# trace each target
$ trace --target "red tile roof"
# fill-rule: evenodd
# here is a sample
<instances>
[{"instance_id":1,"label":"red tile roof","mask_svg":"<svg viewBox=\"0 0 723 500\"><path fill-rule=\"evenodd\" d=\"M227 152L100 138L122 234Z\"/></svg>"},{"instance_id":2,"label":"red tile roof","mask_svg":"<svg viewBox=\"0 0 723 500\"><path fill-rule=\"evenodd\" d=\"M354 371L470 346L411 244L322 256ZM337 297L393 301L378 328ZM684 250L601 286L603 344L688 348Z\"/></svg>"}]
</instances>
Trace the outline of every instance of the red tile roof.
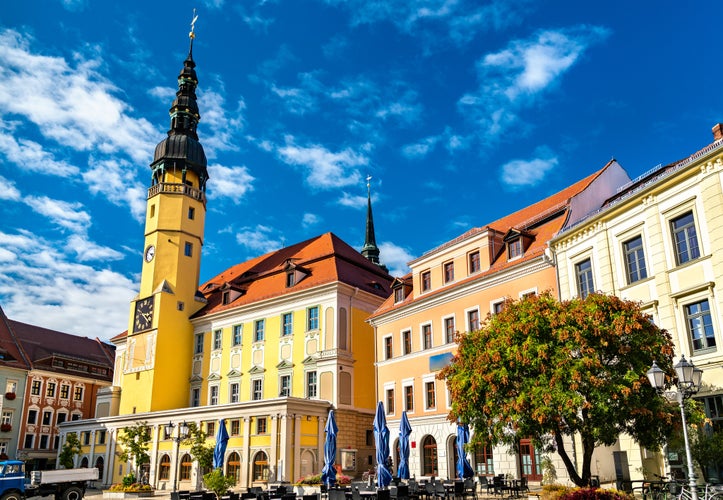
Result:
<instances>
[{"instance_id":1,"label":"red tile roof","mask_svg":"<svg viewBox=\"0 0 723 500\"><path fill-rule=\"evenodd\" d=\"M371 262L331 232L266 254L236 265L207 281L200 288L207 301L207 305L194 316L197 317L308 289L325 284L339 282L347 284L383 298L389 297L392 277L377 265ZM295 265L304 276L293 287L286 288L286 269L290 263ZM240 290L242 294L227 304L222 303L222 288L225 284L231 285L231 290Z\"/></svg>"}]
</instances>

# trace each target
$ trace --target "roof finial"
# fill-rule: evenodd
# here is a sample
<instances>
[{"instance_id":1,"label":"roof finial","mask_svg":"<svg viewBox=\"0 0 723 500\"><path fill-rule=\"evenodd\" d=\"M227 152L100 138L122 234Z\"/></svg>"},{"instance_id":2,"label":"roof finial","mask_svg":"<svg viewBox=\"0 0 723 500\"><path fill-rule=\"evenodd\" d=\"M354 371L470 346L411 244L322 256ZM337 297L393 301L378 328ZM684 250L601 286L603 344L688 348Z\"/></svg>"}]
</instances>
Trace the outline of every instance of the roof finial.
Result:
<instances>
[{"instance_id":1,"label":"roof finial","mask_svg":"<svg viewBox=\"0 0 723 500\"><path fill-rule=\"evenodd\" d=\"M191 29L189 33L190 44L189 51L189 57L192 53L193 41L195 38L195 24L198 18L195 7L193 10L193 14L191 24L190 22Z\"/></svg>"},{"instance_id":2,"label":"roof finial","mask_svg":"<svg viewBox=\"0 0 723 500\"><path fill-rule=\"evenodd\" d=\"M379 257L380 251L376 244L372 210L371 201L370 186L371 176L367 175L366 179L367 183L368 197L367 215L365 237L365 242L361 251L362 255L372 262L378 265L387 273L387 268L380 261Z\"/></svg>"}]
</instances>

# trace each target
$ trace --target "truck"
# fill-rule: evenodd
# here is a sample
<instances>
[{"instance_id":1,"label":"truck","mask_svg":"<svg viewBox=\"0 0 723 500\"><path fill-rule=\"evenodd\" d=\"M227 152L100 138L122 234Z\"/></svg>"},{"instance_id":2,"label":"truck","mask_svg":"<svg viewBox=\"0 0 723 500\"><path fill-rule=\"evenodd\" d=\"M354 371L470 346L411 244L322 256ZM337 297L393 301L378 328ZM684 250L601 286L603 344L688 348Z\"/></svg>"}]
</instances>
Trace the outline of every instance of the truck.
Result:
<instances>
[{"instance_id":1,"label":"truck","mask_svg":"<svg viewBox=\"0 0 723 500\"><path fill-rule=\"evenodd\" d=\"M61 469L57 470L33 471L27 480L24 468L24 462L16 460L5 460L0 462L0 500L24 500L29 497L54 495L56 500L81 500L85 493L87 482L97 480L99 476L98 468Z\"/></svg>"}]
</instances>

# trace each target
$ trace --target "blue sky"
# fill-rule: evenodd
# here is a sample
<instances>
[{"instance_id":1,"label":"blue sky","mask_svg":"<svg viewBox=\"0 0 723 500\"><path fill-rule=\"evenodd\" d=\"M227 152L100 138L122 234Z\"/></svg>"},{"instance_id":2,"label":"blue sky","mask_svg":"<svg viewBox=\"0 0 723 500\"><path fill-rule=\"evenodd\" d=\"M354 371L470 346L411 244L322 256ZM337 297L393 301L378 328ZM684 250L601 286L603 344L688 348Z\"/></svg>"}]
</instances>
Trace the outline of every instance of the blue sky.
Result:
<instances>
[{"instance_id":1,"label":"blue sky","mask_svg":"<svg viewBox=\"0 0 723 500\"><path fill-rule=\"evenodd\" d=\"M486 224L564 188L616 158L633 178L659 164L677 160L712 142L711 127L721 119L720 2L627 1L575 2L432 0L167 0L110 2L98 0L31 0L6 3L0 18L0 304L11 319L105 340L127 328L128 304L137 291L142 260L144 211L153 149L169 128L168 112L186 52L193 9L198 9L194 54L199 78L200 138L209 160L208 208L201 274L202 281L245 259L330 231L358 249L363 245L367 176L371 176L376 232L382 259L396 276L405 273L407 261L469 229Z\"/></svg>"}]
</instances>

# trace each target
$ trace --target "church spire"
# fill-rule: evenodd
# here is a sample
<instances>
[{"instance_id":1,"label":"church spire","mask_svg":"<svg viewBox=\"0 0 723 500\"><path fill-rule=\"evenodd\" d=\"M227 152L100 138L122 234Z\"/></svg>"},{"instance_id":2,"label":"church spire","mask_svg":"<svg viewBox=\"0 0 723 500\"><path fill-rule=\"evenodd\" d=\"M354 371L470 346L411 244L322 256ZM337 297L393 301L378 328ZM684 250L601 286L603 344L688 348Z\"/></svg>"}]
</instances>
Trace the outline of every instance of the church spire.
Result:
<instances>
[{"instance_id":1,"label":"church spire","mask_svg":"<svg viewBox=\"0 0 723 500\"><path fill-rule=\"evenodd\" d=\"M371 176L367 176L367 185L368 197L365 242L361 252L363 256L372 262L378 265L387 272L387 267L380 263L379 257L380 253L376 243L373 219L372 210L370 190L370 184Z\"/></svg>"},{"instance_id":2,"label":"church spire","mask_svg":"<svg viewBox=\"0 0 723 500\"><path fill-rule=\"evenodd\" d=\"M200 119L200 115L197 103L196 90L198 83L192 52L195 35L195 23L198 18L194 8L194 13L191 25L189 51L178 77L178 90L169 112L171 119L170 128L167 133L168 137L157 144L152 165L154 184L162 182L166 171L172 170L186 172L190 170L198 176L200 189L205 192L205 186L208 179L207 162L204 150L198 140L197 126Z\"/></svg>"}]
</instances>

